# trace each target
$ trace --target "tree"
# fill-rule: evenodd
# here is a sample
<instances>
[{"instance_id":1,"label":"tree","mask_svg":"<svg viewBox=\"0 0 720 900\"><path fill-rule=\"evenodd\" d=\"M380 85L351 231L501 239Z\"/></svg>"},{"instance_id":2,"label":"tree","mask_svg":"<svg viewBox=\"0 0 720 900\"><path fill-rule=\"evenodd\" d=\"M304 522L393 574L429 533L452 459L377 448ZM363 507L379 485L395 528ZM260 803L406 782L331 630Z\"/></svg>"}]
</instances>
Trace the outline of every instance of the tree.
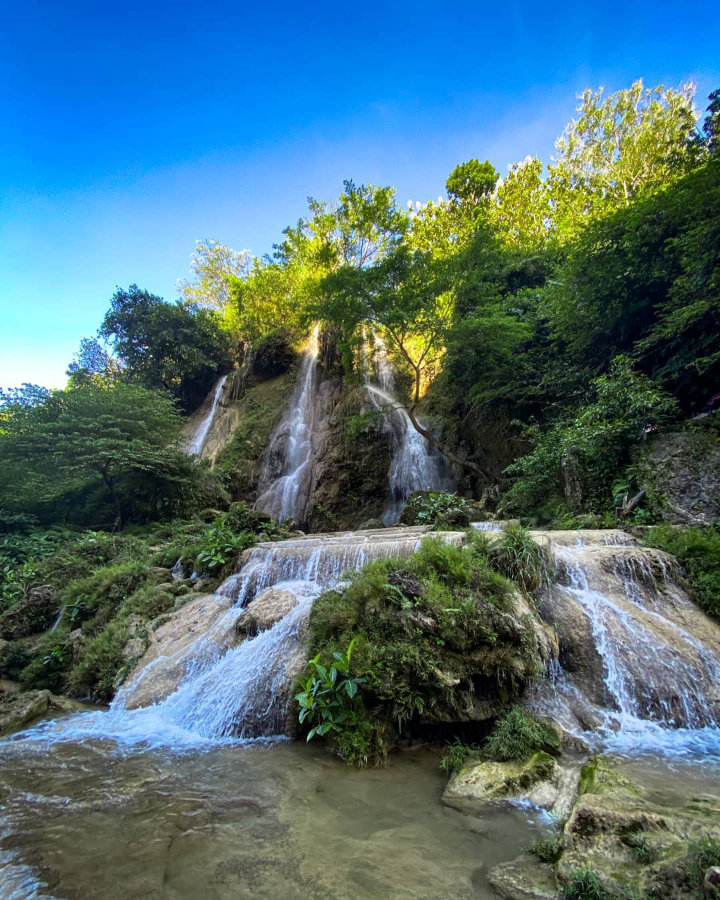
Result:
<instances>
[{"instance_id":1,"label":"tree","mask_svg":"<svg viewBox=\"0 0 720 900\"><path fill-rule=\"evenodd\" d=\"M226 309L231 299L231 284L233 279L242 278L247 275L252 264L252 256L248 250L236 251L215 241L214 240L197 241L195 251L190 255L192 276L191 280L179 280L178 291L182 300L189 305L207 308L222 312Z\"/></svg>"},{"instance_id":2,"label":"tree","mask_svg":"<svg viewBox=\"0 0 720 900\"><path fill-rule=\"evenodd\" d=\"M96 338L82 338L77 352L69 365L66 373L76 383L89 377L102 378L110 378L120 373L120 367L118 362Z\"/></svg>"},{"instance_id":3,"label":"tree","mask_svg":"<svg viewBox=\"0 0 720 900\"><path fill-rule=\"evenodd\" d=\"M586 222L619 208L628 206L642 189L658 189L686 173L698 158L692 149L697 117L693 104L695 87L689 83L676 90L662 87L645 88L641 79L630 87L603 98L603 87L594 92L588 88L583 94L577 111L580 115L568 125L556 144L558 159L549 168L549 183L555 223L563 239L575 237Z\"/></svg>"},{"instance_id":4,"label":"tree","mask_svg":"<svg viewBox=\"0 0 720 900\"><path fill-rule=\"evenodd\" d=\"M543 245L548 240L550 220L550 197L547 182L542 178L543 166L540 160L535 157L527 157L524 161L511 164L507 177L498 181L495 198L496 202L490 206L488 214L490 222L508 246L525 250L533 250Z\"/></svg>"},{"instance_id":5,"label":"tree","mask_svg":"<svg viewBox=\"0 0 720 900\"><path fill-rule=\"evenodd\" d=\"M109 386L87 383L73 389L55 392L45 403L33 408L29 414L7 419L0 437L0 458L7 490L7 473L34 499L51 502L89 482L100 482L107 491L115 512L116 527L122 528L126 521L126 509L136 491L155 497L161 505L181 492L192 490L192 462L175 447L183 423L174 403L166 394L133 384L119 383Z\"/></svg>"},{"instance_id":6,"label":"tree","mask_svg":"<svg viewBox=\"0 0 720 900\"><path fill-rule=\"evenodd\" d=\"M310 307L310 315L330 321L347 336L357 332L361 326L368 325L386 337L390 347L412 371L412 386L410 399L405 408L415 430L453 462L459 465L481 471L475 463L461 458L435 437L418 419L417 408L428 382L437 372L445 352L445 334L452 321L454 303L448 279L449 269L447 262L433 260L429 254L411 250L402 244L374 266L366 269L344 266L322 280L322 299L315 308Z\"/></svg>"},{"instance_id":7,"label":"tree","mask_svg":"<svg viewBox=\"0 0 720 900\"><path fill-rule=\"evenodd\" d=\"M185 409L190 410L201 402L220 373L232 365L231 337L221 328L216 312L189 304L168 303L132 284L127 291L117 288L100 329L100 335L111 341L115 354L123 363L125 377L149 388L163 388L179 399Z\"/></svg>"},{"instance_id":8,"label":"tree","mask_svg":"<svg viewBox=\"0 0 720 900\"><path fill-rule=\"evenodd\" d=\"M452 201L467 207L476 207L490 197L496 185L499 176L492 164L488 161L481 163L476 159L471 159L455 167L448 177L446 183L446 190Z\"/></svg>"},{"instance_id":9,"label":"tree","mask_svg":"<svg viewBox=\"0 0 720 900\"><path fill-rule=\"evenodd\" d=\"M711 93L708 98L710 102L707 108L706 118L703 127L703 131L705 143L708 153L712 156L720 156L720 88Z\"/></svg>"}]
</instances>

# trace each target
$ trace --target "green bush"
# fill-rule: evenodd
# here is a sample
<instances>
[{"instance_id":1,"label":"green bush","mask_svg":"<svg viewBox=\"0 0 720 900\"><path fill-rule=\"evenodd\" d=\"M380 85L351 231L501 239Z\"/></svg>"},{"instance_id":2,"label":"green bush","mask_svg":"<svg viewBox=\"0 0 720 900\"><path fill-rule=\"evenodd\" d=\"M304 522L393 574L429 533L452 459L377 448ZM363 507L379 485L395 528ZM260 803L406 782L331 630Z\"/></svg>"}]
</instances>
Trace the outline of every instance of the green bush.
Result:
<instances>
[{"instance_id":1,"label":"green bush","mask_svg":"<svg viewBox=\"0 0 720 900\"><path fill-rule=\"evenodd\" d=\"M455 509L462 510L467 506L468 502L465 498L452 493L440 491L423 491L413 494L407 501L402 513L401 522L408 525L428 525L435 524L444 513Z\"/></svg>"},{"instance_id":2,"label":"green bush","mask_svg":"<svg viewBox=\"0 0 720 900\"><path fill-rule=\"evenodd\" d=\"M498 719L492 732L485 742L483 749L484 755L494 760L503 761L515 760L524 761L534 753L541 750L558 755L561 749L558 737L553 729L534 718L522 707L513 705L502 717Z\"/></svg>"},{"instance_id":3,"label":"green bush","mask_svg":"<svg viewBox=\"0 0 720 900\"><path fill-rule=\"evenodd\" d=\"M720 621L720 523L713 526L701 527L678 527L670 525L662 525L652 528L645 537L648 543L677 557L686 571L693 598L704 611Z\"/></svg>"},{"instance_id":4,"label":"green bush","mask_svg":"<svg viewBox=\"0 0 720 900\"><path fill-rule=\"evenodd\" d=\"M479 748L473 744L467 744L456 737L452 742L447 744L446 748L442 755L440 763L440 770L449 775L450 775L462 769L465 764L470 758L479 753Z\"/></svg>"},{"instance_id":5,"label":"green bush","mask_svg":"<svg viewBox=\"0 0 720 900\"><path fill-rule=\"evenodd\" d=\"M528 852L544 863L553 864L557 862L562 854L564 849L563 839L559 836L535 839L528 848Z\"/></svg>"},{"instance_id":6,"label":"green bush","mask_svg":"<svg viewBox=\"0 0 720 900\"><path fill-rule=\"evenodd\" d=\"M553 570L552 558L548 552L535 541L527 529L521 526L508 526L496 541L490 545L489 558L492 567L519 586L527 595L550 582Z\"/></svg>"},{"instance_id":7,"label":"green bush","mask_svg":"<svg viewBox=\"0 0 720 900\"><path fill-rule=\"evenodd\" d=\"M108 624L106 628L83 645L79 660L72 668L67 677L67 689L73 696L88 696L98 700L109 701L113 696L118 685L128 667L128 662L122 653L129 636L128 621L116 619Z\"/></svg>"}]
</instances>

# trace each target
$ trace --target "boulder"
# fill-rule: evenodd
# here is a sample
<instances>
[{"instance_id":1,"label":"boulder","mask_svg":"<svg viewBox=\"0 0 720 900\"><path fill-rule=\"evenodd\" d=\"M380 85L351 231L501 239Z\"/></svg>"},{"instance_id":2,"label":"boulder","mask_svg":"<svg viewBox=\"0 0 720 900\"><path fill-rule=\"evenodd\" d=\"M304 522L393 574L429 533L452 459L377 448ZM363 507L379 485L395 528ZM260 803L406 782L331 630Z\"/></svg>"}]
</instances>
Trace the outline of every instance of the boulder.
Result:
<instances>
[{"instance_id":1,"label":"boulder","mask_svg":"<svg viewBox=\"0 0 720 900\"><path fill-rule=\"evenodd\" d=\"M269 629L288 614L298 603L297 599L291 591L274 588L269 588L262 592L247 606L236 620L235 628L239 635L255 635L259 632Z\"/></svg>"},{"instance_id":2,"label":"boulder","mask_svg":"<svg viewBox=\"0 0 720 900\"><path fill-rule=\"evenodd\" d=\"M4 736L24 728L32 724L37 720L53 712L78 710L84 708L82 704L70 700L64 697L54 695L48 690L35 690L31 691L14 693L7 697L0 699L0 736Z\"/></svg>"},{"instance_id":3,"label":"boulder","mask_svg":"<svg viewBox=\"0 0 720 900\"><path fill-rule=\"evenodd\" d=\"M467 511L463 508L458 507L449 509L437 517L436 524L439 525L457 527L469 527L471 519Z\"/></svg>"},{"instance_id":4,"label":"boulder","mask_svg":"<svg viewBox=\"0 0 720 900\"><path fill-rule=\"evenodd\" d=\"M505 800L523 794L540 782L550 779L553 775L555 764L553 757L543 751L537 751L528 759L524 761L511 760L502 762L491 760L475 761L467 764L451 778L443 795L443 802L449 805L465 807L469 804L484 803L495 800Z\"/></svg>"},{"instance_id":5,"label":"boulder","mask_svg":"<svg viewBox=\"0 0 720 900\"><path fill-rule=\"evenodd\" d=\"M499 896L508 900L556 900L559 895L559 887L556 875L551 867L542 865L537 861L521 858L516 860L495 866L489 873L489 881Z\"/></svg>"}]
</instances>

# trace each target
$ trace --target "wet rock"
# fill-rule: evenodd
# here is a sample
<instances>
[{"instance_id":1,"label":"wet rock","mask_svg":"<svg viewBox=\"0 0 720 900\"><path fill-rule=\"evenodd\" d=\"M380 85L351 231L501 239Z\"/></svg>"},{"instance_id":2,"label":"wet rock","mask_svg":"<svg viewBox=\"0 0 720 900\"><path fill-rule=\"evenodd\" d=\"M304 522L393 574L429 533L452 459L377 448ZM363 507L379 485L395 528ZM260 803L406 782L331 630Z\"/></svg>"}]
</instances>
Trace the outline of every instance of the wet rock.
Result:
<instances>
[{"instance_id":1,"label":"wet rock","mask_svg":"<svg viewBox=\"0 0 720 900\"><path fill-rule=\"evenodd\" d=\"M194 661L206 655L210 656L237 643L233 616L227 616L228 609L234 604L230 597L203 594L189 599L179 610L162 618L147 630L149 645L138 664L126 680L122 688L122 695L125 705L130 709L146 706L164 699L176 690L181 681ZM196 642L199 635L204 635L203 642Z\"/></svg>"},{"instance_id":2,"label":"wet rock","mask_svg":"<svg viewBox=\"0 0 720 900\"><path fill-rule=\"evenodd\" d=\"M13 641L26 636L44 631L51 623L58 610L57 600L50 585L44 585L30 589L26 599L17 603L0 616L0 635L7 640Z\"/></svg>"},{"instance_id":3,"label":"wet rock","mask_svg":"<svg viewBox=\"0 0 720 900\"><path fill-rule=\"evenodd\" d=\"M420 579L408 573L400 571L390 572L388 579L388 583L399 588L405 597L412 600L421 596L423 589L422 583Z\"/></svg>"},{"instance_id":4,"label":"wet rock","mask_svg":"<svg viewBox=\"0 0 720 900\"><path fill-rule=\"evenodd\" d=\"M499 896L508 900L556 900L559 893L559 887L555 873L551 867L542 865L535 861L521 859L495 866L489 873L489 881Z\"/></svg>"},{"instance_id":5,"label":"wet rock","mask_svg":"<svg viewBox=\"0 0 720 900\"><path fill-rule=\"evenodd\" d=\"M364 520L357 530L371 530L384 528L385 526L383 522L380 518L371 518Z\"/></svg>"},{"instance_id":6,"label":"wet rock","mask_svg":"<svg viewBox=\"0 0 720 900\"><path fill-rule=\"evenodd\" d=\"M64 697L54 695L48 690L31 691L15 693L7 697L0 699L0 736L4 736L24 728L52 712L77 710L84 708L82 704L69 700Z\"/></svg>"},{"instance_id":7,"label":"wet rock","mask_svg":"<svg viewBox=\"0 0 720 900\"><path fill-rule=\"evenodd\" d=\"M460 527L469 527L471 519L467 511L462 508L452 508L441 514L436 520L436 524L445 526Z\"/></svg>"},{"instance_id":8,"label":"wet rock","mask_svg":"<svg viewBox=\"0 0 720 900\"><path fill-rule=\"evenodd\" d=\"M245 608L236 621L235 628L240 635L255 635L261 631L267 630L287 615L298 603L297 599L291 591L274 588L269 588L261 593Z\"/></svg>"},{"instance_id":9,"label":"wet rock","mask_svg":"<svg viewBox=\"0 0 720 900\"><path fill-rule=\"evenodd\" d=\"M489 760L469 763L451 778L443 795L443 802L449 805L459 805L464 807L469 803L485 803L491 800L506 799L523 793L538 783L552 777L556 762L551 755L539 750L525 761L511 761L501 762Z\"/></svg>"}]
</instances>

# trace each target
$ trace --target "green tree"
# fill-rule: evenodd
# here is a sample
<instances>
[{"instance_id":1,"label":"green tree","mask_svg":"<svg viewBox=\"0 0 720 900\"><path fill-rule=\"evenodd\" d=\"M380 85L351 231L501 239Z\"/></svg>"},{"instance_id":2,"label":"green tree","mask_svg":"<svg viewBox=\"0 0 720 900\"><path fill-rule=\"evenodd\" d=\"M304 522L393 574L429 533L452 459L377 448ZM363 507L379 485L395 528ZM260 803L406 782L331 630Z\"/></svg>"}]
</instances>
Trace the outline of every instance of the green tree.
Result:
<instances>
[{"instance_id":1,"label":"green tree","mask_svg":"<svg viewBox=\"0 0 720 900\"><path fill-rule=\"evenodd\" d=\"M537 157L528 157L523 161L512 164L506 177L499 180L496 192L496 202L489 207L489 220L508 246L525 250L533 250L543 245L549 237L550 211L550 197L548 185L543 178L543 165Z\"/></svg>"},{"instance_id":2,"label":"green tree","mask_svg":"<svg viewBox=\"0 0 720 900\"><path fill-rule=\"evenodd\" d=\"M199 405L220 373L230 368L233 359L231 337L222 329L218 316L213 311L179 303L170 304L132 284L128 290L118 289L112 298L110 308L103 321L99 334L111 342L114 352L123 364L125 377L149 388L163 388L179 400L184 409L190 410Z\"/></svg>"},{"instance_id":3,"label":"green tree","mask_svg":"<svg viewBox=\"0 0 720 900\"><path fill-rule=\"evenodd\" d=\"M173 401L163 392L148 390L138 385L119 383L109 386L87 383L73 389L55 392L47 401L18 416L9 415L4 421L0 439L0 458L3 472L0 495L24 495L43 502L50 502L89 483L100 483L106 490L113 507L118 529L126 523L126 511L137 490L153 497L159 505L170 503L182 493L193 489L193 463L175 446L183 423Z\"/></svg>"},{"instance_id":4,"label":"green tree","mask_svg":"<svg viewBox=\"0 0 720 900\"><path fill-rule=\"evenodd\" d=\"M575 237L586 222L621 207L628 207L641 190L660 188L688 171L698 159L692 147L698 117L693 104L695 88L689 83L676 90L662 87L645 88L641 79L629 87L603 98L603 88L594 92L588 88L582 95L578 118L571 122L557 142L558 158L549 168L549 182L555 225L563 239Z\"/></svg>"},{"instance_id":5,"label":"green tree","mask_svg":"<svg viewBox=\"0 0 720 900\"><path fill-rule=\"evenodd\" d=\"M455 167L448 177L446 183L446 190L452 201L467 207L476 207L489 198L495 188L499 175L489 160L482 163L476 159L471 159Z\"/></svg>"},{"instance_id":6,"label":"green tree","mask_svg":"<svg viewBox=\"0 0 720 900\"><path fill-rule=\"evenodd\" d=\"M231 284L234 279L246 277L252 264L252 257L248 250L236 251L215 241L207 239L196 243L196 248L190 257L192 276L191 280L179 280L178 291L182 300L189 305L207 308L222 312L227 308L231 298Z\"/></svg>"}]
</instances>

